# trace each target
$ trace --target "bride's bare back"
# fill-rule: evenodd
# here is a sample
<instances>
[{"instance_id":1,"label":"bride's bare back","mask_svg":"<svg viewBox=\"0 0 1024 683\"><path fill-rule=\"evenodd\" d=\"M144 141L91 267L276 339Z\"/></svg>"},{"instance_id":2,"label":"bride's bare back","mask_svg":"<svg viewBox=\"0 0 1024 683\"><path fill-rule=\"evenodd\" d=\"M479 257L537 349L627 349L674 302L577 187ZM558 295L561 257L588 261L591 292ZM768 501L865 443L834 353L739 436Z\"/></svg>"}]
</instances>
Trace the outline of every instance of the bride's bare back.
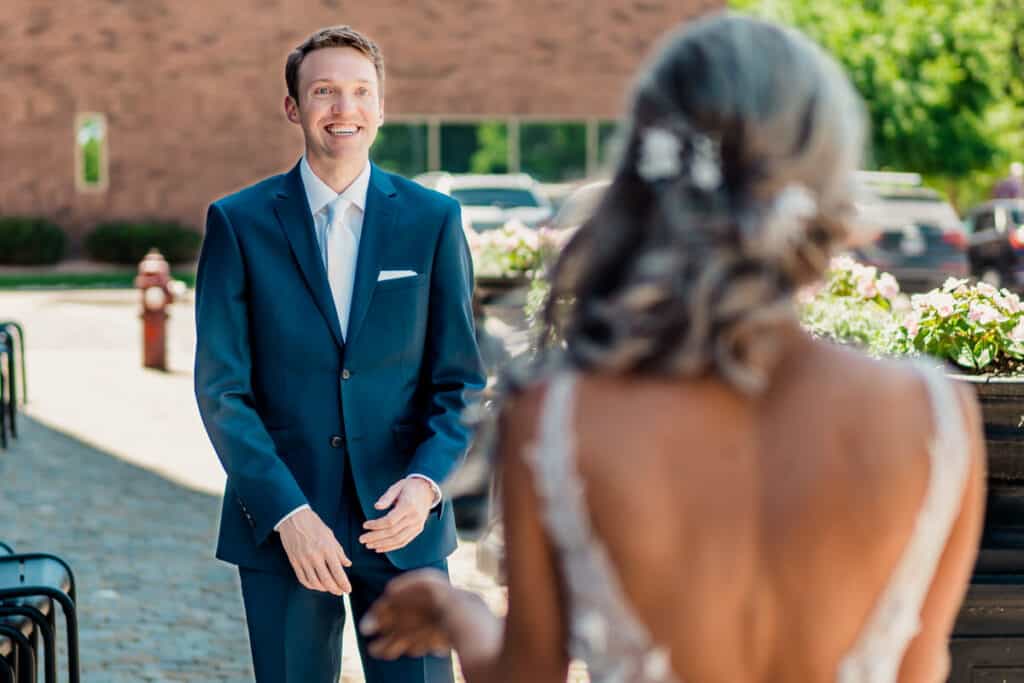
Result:
<instances>
[{"instance_id":1,"label":"bride's bare back","mask_svg":"<svg viewBox=\"0 0 1024 683\"><path fill-rule=\"evenodd\" d=\"M605 546L630 605L658 644L669 649L673 669L685 682L784 681L835 683L837 665L853 647L908 542L924 497L929 474L928 445L935 431L931 401L919 374L904 365L879 362L796 334L768 392L755 399L746 398L716 380L685 381L586 375L576 384L574 429L576 454L592 525ZM536 491L522 457L535 438L545 387L534 387L514 403L503 422L510 600L505 661L540 681L565 666L565 599L558 564L540 518ZM940 681L947 639L976 552L983 500L983 450L975 404L961 398L964 423L972 450L972 466L961 509L922 614L923 628L904 658L900 681Z\"/></svg>"}]
</instances>

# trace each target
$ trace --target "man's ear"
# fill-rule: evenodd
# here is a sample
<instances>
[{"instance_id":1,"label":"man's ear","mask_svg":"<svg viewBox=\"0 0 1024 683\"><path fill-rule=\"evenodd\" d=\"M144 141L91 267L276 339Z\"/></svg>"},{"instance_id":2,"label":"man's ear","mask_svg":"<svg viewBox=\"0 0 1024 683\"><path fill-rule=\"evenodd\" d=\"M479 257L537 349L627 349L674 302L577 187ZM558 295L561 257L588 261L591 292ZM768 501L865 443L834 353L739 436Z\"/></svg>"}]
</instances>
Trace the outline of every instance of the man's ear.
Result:
<instances>
[{"instance_id":1,"label":"man's ear","mask_svg":"<svg viewBox=\"0 0 1024 683\"><path fill-rule=\"evenodd\" d=\"M289 121L295 124L301 124L301 121L298 104L289 94L284 101L284 107L286 115Z\"/></svg>"}]
</instances>

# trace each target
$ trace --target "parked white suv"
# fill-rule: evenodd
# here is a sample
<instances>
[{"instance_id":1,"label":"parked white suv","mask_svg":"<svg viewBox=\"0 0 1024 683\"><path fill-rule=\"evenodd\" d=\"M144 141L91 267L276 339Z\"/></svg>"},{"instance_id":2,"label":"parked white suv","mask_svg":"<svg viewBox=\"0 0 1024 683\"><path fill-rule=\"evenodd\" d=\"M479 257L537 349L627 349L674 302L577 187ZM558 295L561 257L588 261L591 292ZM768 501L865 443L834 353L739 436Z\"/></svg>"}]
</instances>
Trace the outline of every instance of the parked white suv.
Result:
<instances>
[{"instance_id":1,"label":"parked white suv","mask_svg":"<svg viewBox=\"0 0 1024 683\"><path fill-rule=\"evenodd\" d=\"M552 217L551 203L538 191L538 183L527 174L455 174L436 172L419 175L413 179L425 186L453 197L461 204L464 225L478 232L499 228L514 218L530 227L537 227Z\"/></svg>"}]
</instances>

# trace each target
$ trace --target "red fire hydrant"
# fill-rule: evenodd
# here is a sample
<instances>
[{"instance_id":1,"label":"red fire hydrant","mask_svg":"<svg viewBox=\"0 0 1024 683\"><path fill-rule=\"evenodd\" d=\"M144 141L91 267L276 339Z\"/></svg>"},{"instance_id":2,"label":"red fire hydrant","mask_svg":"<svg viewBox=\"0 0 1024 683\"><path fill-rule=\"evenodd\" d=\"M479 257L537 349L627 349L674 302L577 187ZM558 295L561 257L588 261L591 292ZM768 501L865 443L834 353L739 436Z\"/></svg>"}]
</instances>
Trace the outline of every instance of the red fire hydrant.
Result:
<instances>
[{"instance_id":1,"label":"red fire hydrant","mask_svg":"<svg viewBox=\"0 0 1024 683\"><path fill-rule=\"evenodd\" d=\"M169 264L156 248L150 250L140 263L134 285L140 290L142 307L141 316L143 323L143 361L144 367L162 370L167 370L166 355L166 322L168 317L167 308L174 298L171 282Z\"/></svg>"}]
</instances>

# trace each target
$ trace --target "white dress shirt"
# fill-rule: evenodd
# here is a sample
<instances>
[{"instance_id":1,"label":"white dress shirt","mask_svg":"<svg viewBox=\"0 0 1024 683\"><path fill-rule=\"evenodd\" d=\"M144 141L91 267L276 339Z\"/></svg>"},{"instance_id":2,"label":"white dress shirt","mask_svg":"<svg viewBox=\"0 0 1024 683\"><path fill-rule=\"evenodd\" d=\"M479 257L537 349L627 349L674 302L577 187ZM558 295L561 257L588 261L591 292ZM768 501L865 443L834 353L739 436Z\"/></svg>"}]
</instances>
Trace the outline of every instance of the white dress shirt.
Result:
<instances>
[{"instance_id":1,"label":"white dress shirt","mask_svg":"<svg viewBox=\"0 0 1024 683\"><path fill-rule=\"evenodd\" d=\"M327 240L328 220L328 205L340 198L347 200L351 205L345 212L337 228L350 230L355 239L357 253L363 227L367 195L371 173L371 166L368 162L363 170L346 189L339 194L317 176L303 155L300 164L300 172L309 206L313 217L316 239L326 273L328 266ZM410 474L409 477L423 479L429 483L434 493L433 508L441 502L442 494L440 488L431 478L420 474ZM310 507L305 503L286 515L275 525L274 530L278 530L283 522L302 509ZM348 320L348 310L337 311L339 320ZM336 301L336 307L352 305L350 300L346 302Z\"/></svg>"}]
</instances>

